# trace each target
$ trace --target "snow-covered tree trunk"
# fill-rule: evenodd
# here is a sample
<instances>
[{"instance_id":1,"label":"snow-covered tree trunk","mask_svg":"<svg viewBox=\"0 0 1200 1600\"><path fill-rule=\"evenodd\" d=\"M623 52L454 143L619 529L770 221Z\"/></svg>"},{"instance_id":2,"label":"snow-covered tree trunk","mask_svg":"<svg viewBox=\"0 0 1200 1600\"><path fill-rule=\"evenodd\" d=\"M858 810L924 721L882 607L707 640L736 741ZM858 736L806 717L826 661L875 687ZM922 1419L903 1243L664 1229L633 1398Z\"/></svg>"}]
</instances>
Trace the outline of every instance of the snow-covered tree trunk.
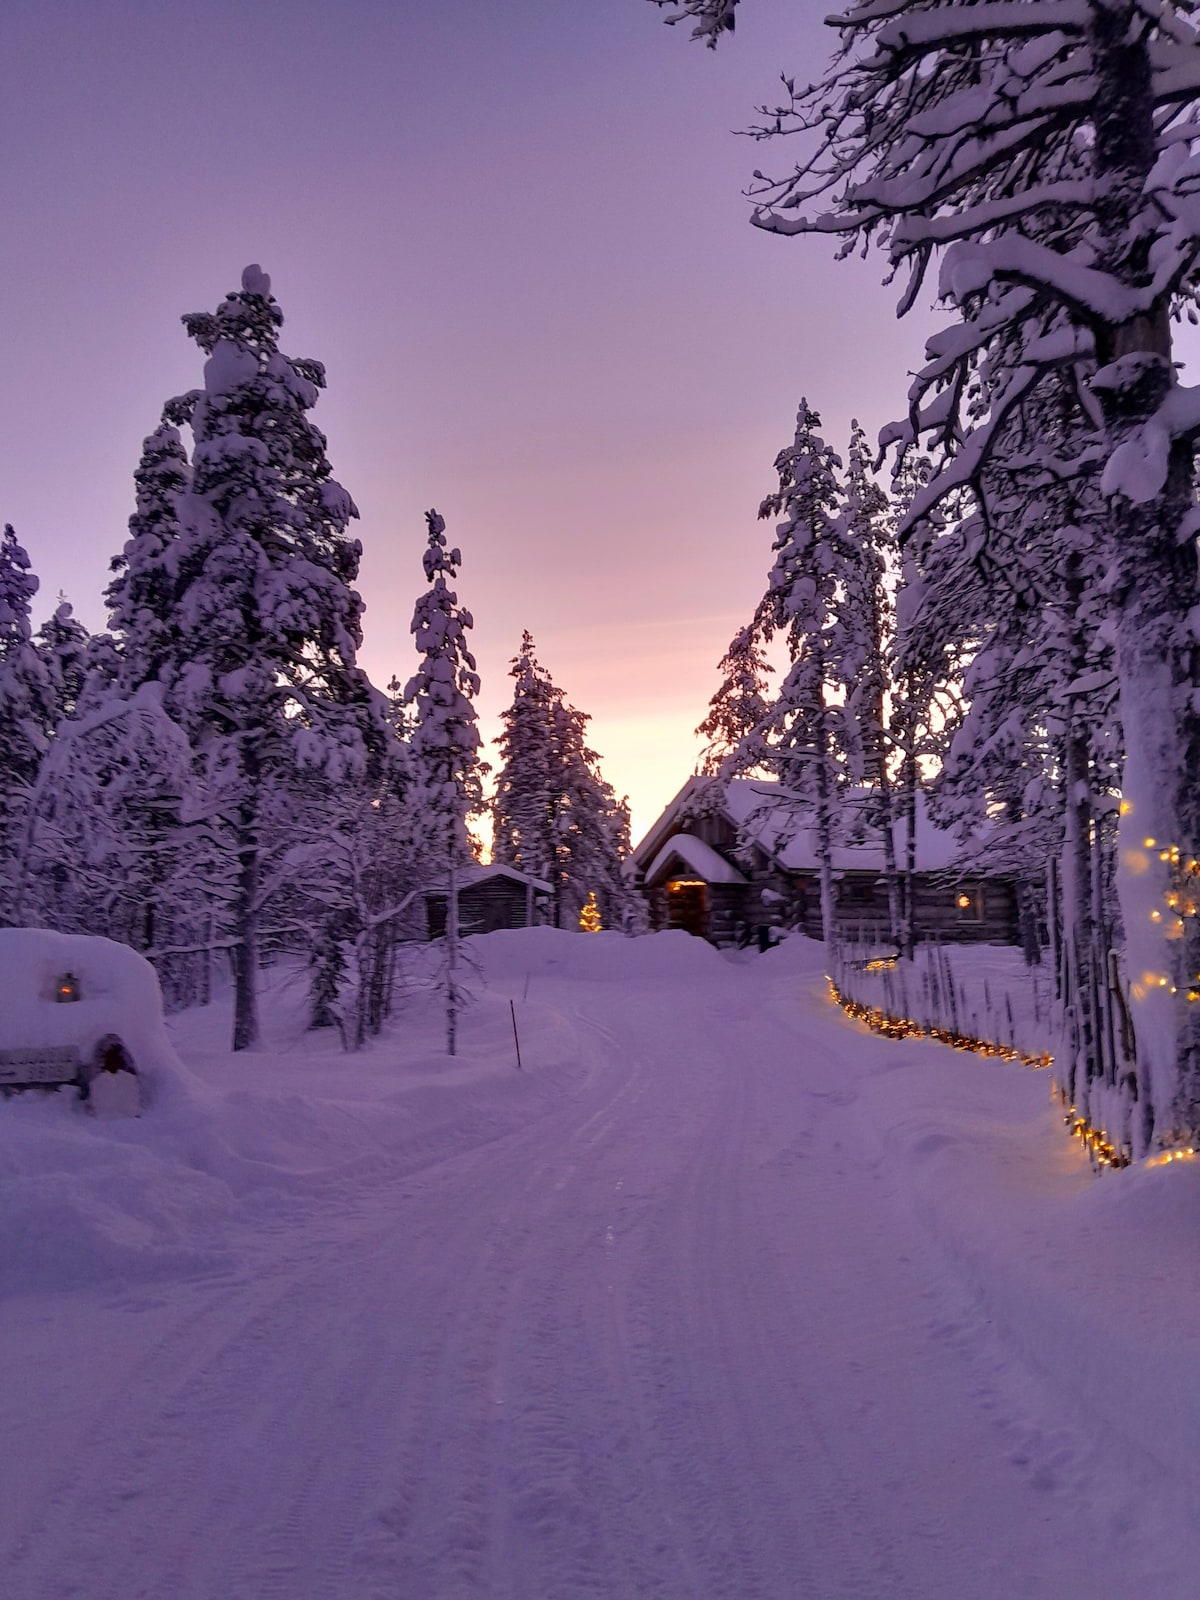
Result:
<instances>
[{"instance_id":1,"label":"snow-covered tree trunk","mask_svg":"<svg viewBox=\"0 0 1200 1600\"><path fill-rule=\"evenodd\" d=\"M237 810L235 837L238 866L235 883L236 891L233 913L233 925L236 942L233 957L234 979L234 1025L232 1046L235 1051L254 1049L259 1041L257 978L259 963L258 925L260 881L260 830L259 826L260 770L257 752L249 742L243 745L242 772L246 786Z\"/></svg>"},{"instance_id":2,"label":"snow-covered tree trunk","mask_svg":"<svg viewBox=\"0 0 1200 1600\"><path fill-rule=\"evenodd\" d=\"M827 714L819 714L814 718L815 769L813 785L815 796L816 839L819 867L819 885L823 942L831 958L837 945L836 891L833 873L833 846L835 826L835 788L831 771L831 751Z\"/></svg>"},{"instance_id":3,"label":"snow-covered tree trunk","mask_svg":"<svg viewBox=\"0 0 1200 1600\"><path fill-rule=\"evenodd\" d=\"M905 849L903 915L900 944L901 953L910 960L915 952L915 886L916 882L918 767L914 754L905 760L903 811L905 826Z\"/></svg>"},{"instance_id":4,"label":"snow-covered tree trunk","mask_svg":"<svg viewBox=\"0 0 1200 1600\"><path fill-rule=\"evenodd\" d=\"M1065 968L1064 1003L1064 1035L1058 1054L1066 1056L1065 1072L1060 1068L1060 1083L1073 1103L1084 1105L1096 1058L1094 1023L1095 974L1092 957L1096 942L1092 916L1092 815L1089 748L1086 733L1076 725L1069 730L1064 751L1064 833L1059 880L1061 886Z\"/></svg>"},{"instance_id":5,"label":"snow-covered tree trunk","mask_svg":"<svg viewBox=\"0 0 1200 1600\"><path fill-rule=\"evenodd\" d=\"M455 851L452 847L449 852L446 904L446 1000L447 1052L453 1057L457 1052L458 1026L461 1003L458 975L460 926L459 913L459 877Z\"/></svg>"},{"instance_id":6,"label":"snow-covered tree trunk","mask_svg":"<svg viewBox=\"0 0 1200 1600\"><path fill-rule=\"evenodd\" d=\"M1102 405L1111 450L1103 484L1110 497L1111 546L1119 577L1115 638L1125 752L1120 829L1118 882L1143 1089L1148 1090L1157 1141L1189 1140L1200 1131L1200 1004L1189 997L1200 995L1200 919L1170 904L1200 853L1200 677L1194 609L1200 596L1193 508L1193 447L1187 439L1170 439L1156 417L1175 384L1168 300L1162 295L1145 310L1097 329L1098 374L1092 383ZM1088 36L1096 84L1094 130L1103 266L1130 289L1144 288L1153 274L1145 231L1137 225L1158 153L1149 45L1135 27L1139 8L1132 0L1091 0Z\"/></svg>"}]
</instances>

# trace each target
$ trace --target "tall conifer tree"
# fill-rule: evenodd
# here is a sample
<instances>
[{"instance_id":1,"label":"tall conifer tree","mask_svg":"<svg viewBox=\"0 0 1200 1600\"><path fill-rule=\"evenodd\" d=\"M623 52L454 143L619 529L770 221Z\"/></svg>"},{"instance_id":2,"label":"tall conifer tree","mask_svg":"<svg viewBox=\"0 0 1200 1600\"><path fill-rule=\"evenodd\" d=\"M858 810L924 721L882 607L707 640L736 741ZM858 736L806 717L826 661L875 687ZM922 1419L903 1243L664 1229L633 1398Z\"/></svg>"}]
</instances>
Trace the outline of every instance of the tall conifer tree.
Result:
<instances>
[{"instance_id":1,"label":"tall conifer tree","mask_svg":"<svg viewBox=\"0 0 1200 1600\"><path fill-rule=\"evenodd\" d=\"M800 801L811 816L817 846L823 937L831 942L836 936L832 854L839 796L846 783L844 713L830 695L839 684L834 672L847 630L837 605L844 592L846 554L839 526L838 457L819 435L820 417L801 400L793 443L775 459L780 487L761 503L760 518L779 517L773 547L775 558L758 616L765 637L783 634L792 663L767 720L749 745L754 762L777 774L784 790Z\"/></svg>"},{"instance_id":2,"label":"tall conifer tree","mask_svg":"<svg viewBox=\"0 0 1200 1600\"><path fill-rule=\"evenodd\" d=\"M596 895L607 925L614 926L623 916L627 895L620 865L629 850L628 803L619 800L599 770L599 755L587 745L588 715L571 705L536 658L532 636L526 631L510 672L515 680L513 702L502 715L504 730L498 742L502 760L493 807L495 859L550 882L554 890L553 921L560 927L574 927L590 893Z\"/></svg>"},{"instance_id":3,"label":"tall conifer tree","mask_svg":"<svg viewBox=\"0 0 1200 1600\"><path fill-rule=\"evenodd\" d=\"M362 547L346 533L358 510L330 472L324 437L307 416L326 381L321 363L287 357L277 343L283 319L266 274L252 265L215 313L189 314L183 323L206 357L203 386L166 407L168 424L149 439L139 473L138 509L111 598L129 681L156 677L165 689L165 704L194 744L209 805L221 815L236 865L231 908L235 977L234 1049L250 1048L258 1039L256 988L260 913L270 885L264 873L270 795L299 767L332 781L360 776L384 739L381 704L356 663L363 603L353 587ZM191 427L193 445L190 478L173 428Z\"/></svg>"},{"instance_id":4,"label":"tall conifer tree","mask_svg":"<svg viewBox=\"0 0 1200 1600\"><path fill-rule=\"evenodd\" d=\"M0 887L0 921L8 921L17 914L13 899L20 871L29 803L49 741L56 713L53 685L47 667L32 638L31 603L39 582L31 570L29 557L9 524L0 536Z\"/></svg>"},{"instance_id":5,"label":"tall conifer tree","mask_svg":"<svg viewBox=\"0 0 1200 1600\"><path fill-rule=\"evenodd\" d=\"M695 730L696 736L705 740L698 768L700 775L717 776L728 760L743 748L767 715L770 703L768 677L774 670L764 655L755 627L751 625L738 630L718 664L723 679L710 701L707 715Z\"/></svg>"},{"instance_id":6,"label":"tall conifer tree","mask_svg":"<svg viewBox=\"0 0 1200 1600\"><path fill-rule=\"evenodd\" d=\"M433 509L426 514L428 543L422 559L429 587L416 601L411 629L422 662L405 689L405 700L414 710L410 747L413 809L428 869L440 877L446 894L446 953L445 986L448 1054L456 1055L458 1020L464 998L459 979L459 874L473 858L467 827L468 819L482 811L482 782L486 767L479 755L481 742L473 703L481 684L466 634L473 626L472 614L461 606L448 580L456 579L462 552L447 545L444 519Z\"/></svg>"}]
</instances>

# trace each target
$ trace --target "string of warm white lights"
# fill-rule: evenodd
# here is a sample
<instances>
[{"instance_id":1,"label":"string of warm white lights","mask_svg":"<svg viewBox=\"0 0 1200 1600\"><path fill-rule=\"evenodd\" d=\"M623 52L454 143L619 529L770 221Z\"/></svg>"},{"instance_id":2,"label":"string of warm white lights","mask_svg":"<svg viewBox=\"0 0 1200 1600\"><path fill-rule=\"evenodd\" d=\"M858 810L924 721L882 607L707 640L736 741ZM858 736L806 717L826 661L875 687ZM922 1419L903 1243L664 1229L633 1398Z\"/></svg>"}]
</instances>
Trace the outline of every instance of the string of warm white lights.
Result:
<instances>
[{"instance_id":1,"label":"string of warm white lights","mask_svg":"<svg viewBox=\"0 0 1200 1600\"><path fill-rule=\"evenodd\" d=\"M1105 1130L1094 1126L1072 1105L1067 1107L1063 1120L1071 1135L1082 1143L1094 1165L1101 1168L1121 1169L1131 1164L1131 1156L1127 1149L1115 1143ZM1065 1105L1067 1097L1059 1091L1059 1098Z\"/></svg>"},{"instance_id":2,"label":"string of warm white lights","mask_svg":"<svg viewBox=\"0 0 1200 1600\"><path fill-rule=\"evenodd\" d=\"M1142 840L1142 847L1149 853L1157 853L1158 861L1170 869L1170 886L1165 896L1166 912L1156 908L1149 912L1149 919L1160 926L1168 940L1183 938L1185 919L1200 915L1200 859L1183 851L1178 844L1164 844L1151 835ZM1169 975L1147 971L1131 983L1132 996L1139 1001L1152 989L1167 989L1173 995L1179 991ZM1186 998L1188 1002L1200 1002L1200 972L1190 977ZM1123 799L1120 804L1121 816L1129 815L1133 808L1130 801Z\"/></svg>"},{"instance_id":3,"label":"string of warm white lights","mask_svg":"<svg viewBox=\"0 0 1200 1600\"><path fill-rule=\"evenodd\" d=\"M873 958L860 963L856 963L857 969L869 973L893 969L897 966L898 958L893 955Z\"/></svg>"},{"instance_id":4,"label":"string of warm white lights","mask_svg":"<svg viewBox=\"0 0 1200 1600\"><path fill-rule=\"evenodd\" d=\"M960 1050L1009 1061L1040 1070L1053 1066L1053 1056L1048 1053L1032 1054L1015 1048L898 1017L856 1001L841 992L832 977L827 977L830 996L846 1015L867 1025L872 1031L892 1039L931 1039ZM1071 1135L1080 1141L1094 1165L1100 1168L1120 1169L1131 1165L1132 1157L1128 1148L1114 1141L1107 1131L1090 1123L1073 1104L1065 1110L1063 1120ZM1145 1165L1160 1165L1195 1158L1198 1152L1195 1147L1187 1146L1160 1152L1147 1161ZM1066 1095L1055 1089L1054 1094L1066 1106ZM875 970L869 963L862 970ZM895 962L882 961L881 967Z\"/></svg>"},{"instance_id":5,"label":"string of warm white lights","mask_svg":"<svg viewBox=\"0 0 1200 1600\"><path fill-rule=\"evenodd\" d=\"M866 1024L872 1031L893 1039L913 1038L935 1040L959 1050L1018 1063L1036 1069L1049 1068L1054 1063L1051 1054L1033 1054L1019 1050L1015 1046L996 1043L959 1032L922 1024L912 1019L896 1017L878 1008L864 1005L843 994L830 976L828 982L831 997L847 1015ZM863 970L874 970L870 965Z\"/></svg>"}]
</instances>

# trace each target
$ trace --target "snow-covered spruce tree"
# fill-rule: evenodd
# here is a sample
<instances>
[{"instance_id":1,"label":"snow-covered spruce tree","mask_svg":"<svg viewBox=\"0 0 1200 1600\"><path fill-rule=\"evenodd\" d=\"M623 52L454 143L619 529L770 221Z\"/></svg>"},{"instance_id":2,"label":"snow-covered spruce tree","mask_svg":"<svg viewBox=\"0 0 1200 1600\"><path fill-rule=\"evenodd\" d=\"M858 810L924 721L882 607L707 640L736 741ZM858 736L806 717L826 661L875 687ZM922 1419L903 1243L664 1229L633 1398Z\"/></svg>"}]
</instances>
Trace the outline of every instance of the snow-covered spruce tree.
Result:
<instances>
[{"instance_id":1,"label":"snow-covered spruce tree","mask_svg":"<svg viewBox=\"0 0 1200 1600\"><path fill-rule=\"evenodd\" d=\"M836 19L841 53L823 83L789 95L758 131L764 136L802 129L816 137L793 177L758 184L758 225L782 234L823 233L842 238L844 251L874 239L886 250L893 272L909 272L901 310L915 303L932 261L942 255L940 289L960 311L960 322L929 344L930 361L913 386L911 433L936 437L949 464L925 491L932 499L976 479L1011 413L1046 371L1095 363L1079 394L1096 420L1104 457L1101 485L1108 503L1110 613L1125 739L1119 882L1145 1096L1138 1147L1200 1138L1200 1005L1200 919L1165 914L1200 853L1200 664L1193 618L1200 597L1193 520L1193 441L1200 429L1199 396L1181 386L1172 359L1171 311L1193 295L1200 244L1200 47L1193 0L1026 0L1020 4L858 0ZM961 405L970 372L1002 344L1006 367L995 371L987 418L972 426ZM736 0L681 0L710 44L732 17Z\"/></svg>"},{"instance_id":2,"label":"snow-covered spruce tree","mask_svg":"<svg viewBox=\"0 0 1200 1600\"><path fill-rule=\"evenodd\" d=\"M413 813L422 839L427 873L439 880L446 893L445 987L448 1054L456 1055L458 1019L464 999L459 977L459 873L473 858L466 822L483 810L482 780L487 768L479 756L481 742L473 703L481 682L466 637L474 622L447 581L456 578L462 555L457 548L447 548L444 519L433 509L426 514L428 542L422 561L430 587L417 599L411 629L422 663L407 684L404 699L414 709L410 749Z\"/></svg>"},{"instance_id":3,"label":"snow-covered spruce tree","mask_svg":"<svg viewBox=\"0 0 1200 1600\"><path fill-rule=\"evenodd\" d=\"M75 711L88 674L89 632L74 615L70 602L60 593L58 606L50 618L39 628L35 640L36 648L46 666L54 699L53 724L55 728Z\"/></svg>"},{"instance_id":4,"label":"snow-covered spruce tree","mask_svg":"<svg viewBox=\"0 0 1200 1600\"><path fill-rule=\"evenodd\" d=\"M705 740L697 770L700 775L714 777L761 723L768 713L770 698L768 678L775 670L764 655L754 625L738 629L718 664L722 682L709 702L708 713L695 730L696 736Z\"/></svg>"},{"instance_id":5,"label":"snow-covered spruce tree","mask_svg":"<svg viewBox=\"0 0 1200 1600\"><path fill-rule=\"evenodd\" d=\"M302 925L312 928L310 997L312 1026L336 1026L346 1049L357 1049L380 1030L392 1004L395 957L402 923L420 888L409 800L409 752L399 732L404 722L394 699L388 713L393 729L377 773L365 782L305 784L300 848L290 857L290 892Z\"/></svg>"},{"instance_id":6,"label":"snow-covered spruce tree","mask_svg":"<svg viewBox=\"0 0 1200 1600\"><path fill-rule=\"evenodd\" d=\"M105 593L110 629L120 642L120 678L127 691L164 673L169 682L180 672L185 649L179 637L178 600L195 574L180 568L180 503L192 480L190 466L178 428L165 420L145 440L135 476L135 510L129 521L129 537L122 551L109 564L114 575ZM191 401L185 401L181 409L189 415Z\"/></svg>"},{"instance_id":7,"label":"snow-covered spruce tree","mask_svg":"<svg viewBox=\"0 0 1200 1600\"><path fill-rule=\"evenodd\" d=\"M100 933L144 951L173 929L171 879L187 855L178 825L181 808L191 788L190 750L180 729L163 711L160 685L145 684L127 698L110 686L93 694L86 685L73 715L60 723L42 767L29 820L26 899L36 906L40 921L64 931ZM189 873L187 885L175 884L175 894L184 899L196 885Z\"/></svg>"},{"instance_id":8,"label":"snow-covered spruce tree","mask_svg":"<svg viewBox=\"0 0 1200 1600\"><path fill-rule=\"evenodd\" d=\"M827 943L836 938L832 853L839 797L846 783L844 709L831 700L831 688L844 686L835 669L850 636L838 608L846 566L839 514L838 457L819 435L820 417L801 400L793 443L775 458L779 487L760 504L759 518L779 517L773 544L775 558L755 622L765 640L783 634L791 665L765 721L742 744L741 762L777 775L782 786L811 816L818 854L822 930Z\"/></svg>"},{"instance_id":9,"label":"snow-covered spruce tree","mask_svg":"<svg viewBox=\"0 0 1200 1600\"><path fill-rule=\"evenodd\" d=\"M131 678L152 674L163 685L165 706L185 730L196 753L206 805L224 821L236 872L229 912L235 975L234 1049L251 1048L258 1038L256 987L260 915L273 878L264 871L269 843L264 830L271 794L299 768L323 774L331 783L361 774L385 737L379 700L356 663L363 603L353 587L362 547L346 533L357 512L349 495L331 476L324 437L307 416L325 382L320 363L286 357L277 346L282 317L266 274L252 265L215 313L186 315L184 326L205 354L204 387L167 405L170 426L190 425L193 441L190 482L169 428L152 436L142 462L137 515L113 597Z\"/></svg>"},{"instance_id":10,"label":"snow-covered spruce tree","mask_svg":"<svg viewBox=\"0 0 1200 1600\"><path fill-rule=\"evenodd\" d=\"M939 638L930 656L923 658L908 648L912 619L923 592L914 550L924 548L944 525L943 507L933 507L910 531L910 549L897 563L894 609L895 633L889 666L895 685L887 738L897 762L893 798L895 812L903 824L904 856L898 867L901 889L901 920L898 940L901 953L911 959L915 950L915 890L918 799L925 786L925 769L958 722L960 671L946 658ZM898 464L891 483L894 528L904 525L915 495L926 485L933 471L929 458L909 452Z\"/></svg>"},{"instance_id":11,"label":"snow-covered spruce tree","mask_svg":"<svg viewBox=\"0 0 1200 1600\"><path fill-rule=\"evenodd\" d=\"M53 685L45 661L32 640L31 601L39 586L28 556L9 524L0 536L0 924L18 919L19 909L14 903L30 800L49 741L56 713Z\"/></svg>"},{"instance_id":12,"label":"snow-covered spruce tree","mask_svg":"<svg viewBox=\"0 0 1200 1600\"><path fill-rule=\"evenodd\" d=\"M1016 879L1026 926L1035 918L1031 899L1047 877L1062 890L1048 910L1062 929L1060 972L1064 1028L1055 1052L1062 1087L1090 1118L1125 1137L1127 1118L1111 1096L1098 1116L1103 1077L1112 1089L1124 1069L1110 1045L1108 963L1114 920L1101 887L1110 879L1111 821L1119 772L1120 738L1115 704L1112 650L1104 629L1105 526L1092 431L1058 380L1048 376L1010 417L1002 445L980 476L989 528L983 529L979 507L940 539L941 583L926 590L926 626L946 634L974 610L975 653L964 679L968 705L935 786L936 807L944 818L972 831L990 822L976 849ZM976 552L986 555L989 581L980 583Z\"/></svg>"},{"instance_id":13,"label":"snow-covered spruce tree","mask_svg":"<svg viewBox=\"0 0 1200 1600\"><path fill-rule=\"evenodd\" d=\"M629 850L628 803L619 801L599 770L597 753L587 746L588 715L574 708L535 656L533 637L525 630L521 650L510 668L515 684L512 705L502 714L503 730L498 742L502 759L493 805L493 859L550 882L554 889L553 920L558 927L574 927L590 892L597 896L601 914L609 927L620 924L628 897L620 866Z\"/></svg>"},{"instance_id":14,"label":"snow-covered spruce tree","mask_svg":"<svg viewBox=\"0 0 1200 1600\"><path fill-rule=\"evenodd\" d=\"M554 736L554 709L564 696L537 659L532 635L525 629L520 650L509 667L514 686L512 702L501 715L502 732L497 741L501 761L492 804L493 835L492 854L495 861L551 883L556 882L558 766Z\"/></svg>"},{"instance_id":15,"label":"snow-covered spruce tree","mask_svg":"<svg viewBox=\"0 0 1200 1600\"><path fill-rule=\"evenodd\" d=\"M889 580L893 541L893 521L889 499L870 474L870 456L864 431L854 420L847 453L840 532L844 563L838 610L841 624L838 675L845 687L843 719L852 779L865 785L865 822L880 836L883 848L891 941L900 940L902 920L901 893L895 846L889 711L892 698L890 664L895 628Z\"/></svg>"},{"instance_id":16,"label":"snow-covered spruce tree","mask_svg":"<svg viewBox=\"0 0 1200 1600\"><path fill-rule=\"evenodd\" d=\"M552 709L552 747L556 768L553 796L556 871L553 876L557 926L575 927L589 892L596 894L604 923L610 927L621 925L629 897L620 866L630 849L630 820L627 800L620 800L599 770L599 755L587 745L587 728L591 718L561 696Z\"/></svg>"}]
</instances>

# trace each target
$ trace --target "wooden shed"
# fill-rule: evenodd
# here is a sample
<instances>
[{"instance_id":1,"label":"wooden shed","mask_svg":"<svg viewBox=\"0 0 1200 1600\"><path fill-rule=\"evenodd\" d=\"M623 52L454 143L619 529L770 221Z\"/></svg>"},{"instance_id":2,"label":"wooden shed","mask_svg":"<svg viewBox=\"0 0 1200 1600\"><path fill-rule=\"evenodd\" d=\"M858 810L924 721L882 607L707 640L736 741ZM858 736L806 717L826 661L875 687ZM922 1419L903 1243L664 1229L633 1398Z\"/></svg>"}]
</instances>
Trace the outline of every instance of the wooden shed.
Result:
<instances>
[{"instance_id":1,"label":"wooden shed","mask_svg":"<svg viewBox=\"0 0 1200 1600\"><path fill-rule=\"evenodd\" d=\"M542 913L554 894L551 885L508 866L496 865L471 865L460 870L458 882L459 930L463 936L506 929L527 927L546 919ZM446 888L437 886L425 892L427 936L431 940L444 936L446 929Z\"/></svg>"}]
</instances>

